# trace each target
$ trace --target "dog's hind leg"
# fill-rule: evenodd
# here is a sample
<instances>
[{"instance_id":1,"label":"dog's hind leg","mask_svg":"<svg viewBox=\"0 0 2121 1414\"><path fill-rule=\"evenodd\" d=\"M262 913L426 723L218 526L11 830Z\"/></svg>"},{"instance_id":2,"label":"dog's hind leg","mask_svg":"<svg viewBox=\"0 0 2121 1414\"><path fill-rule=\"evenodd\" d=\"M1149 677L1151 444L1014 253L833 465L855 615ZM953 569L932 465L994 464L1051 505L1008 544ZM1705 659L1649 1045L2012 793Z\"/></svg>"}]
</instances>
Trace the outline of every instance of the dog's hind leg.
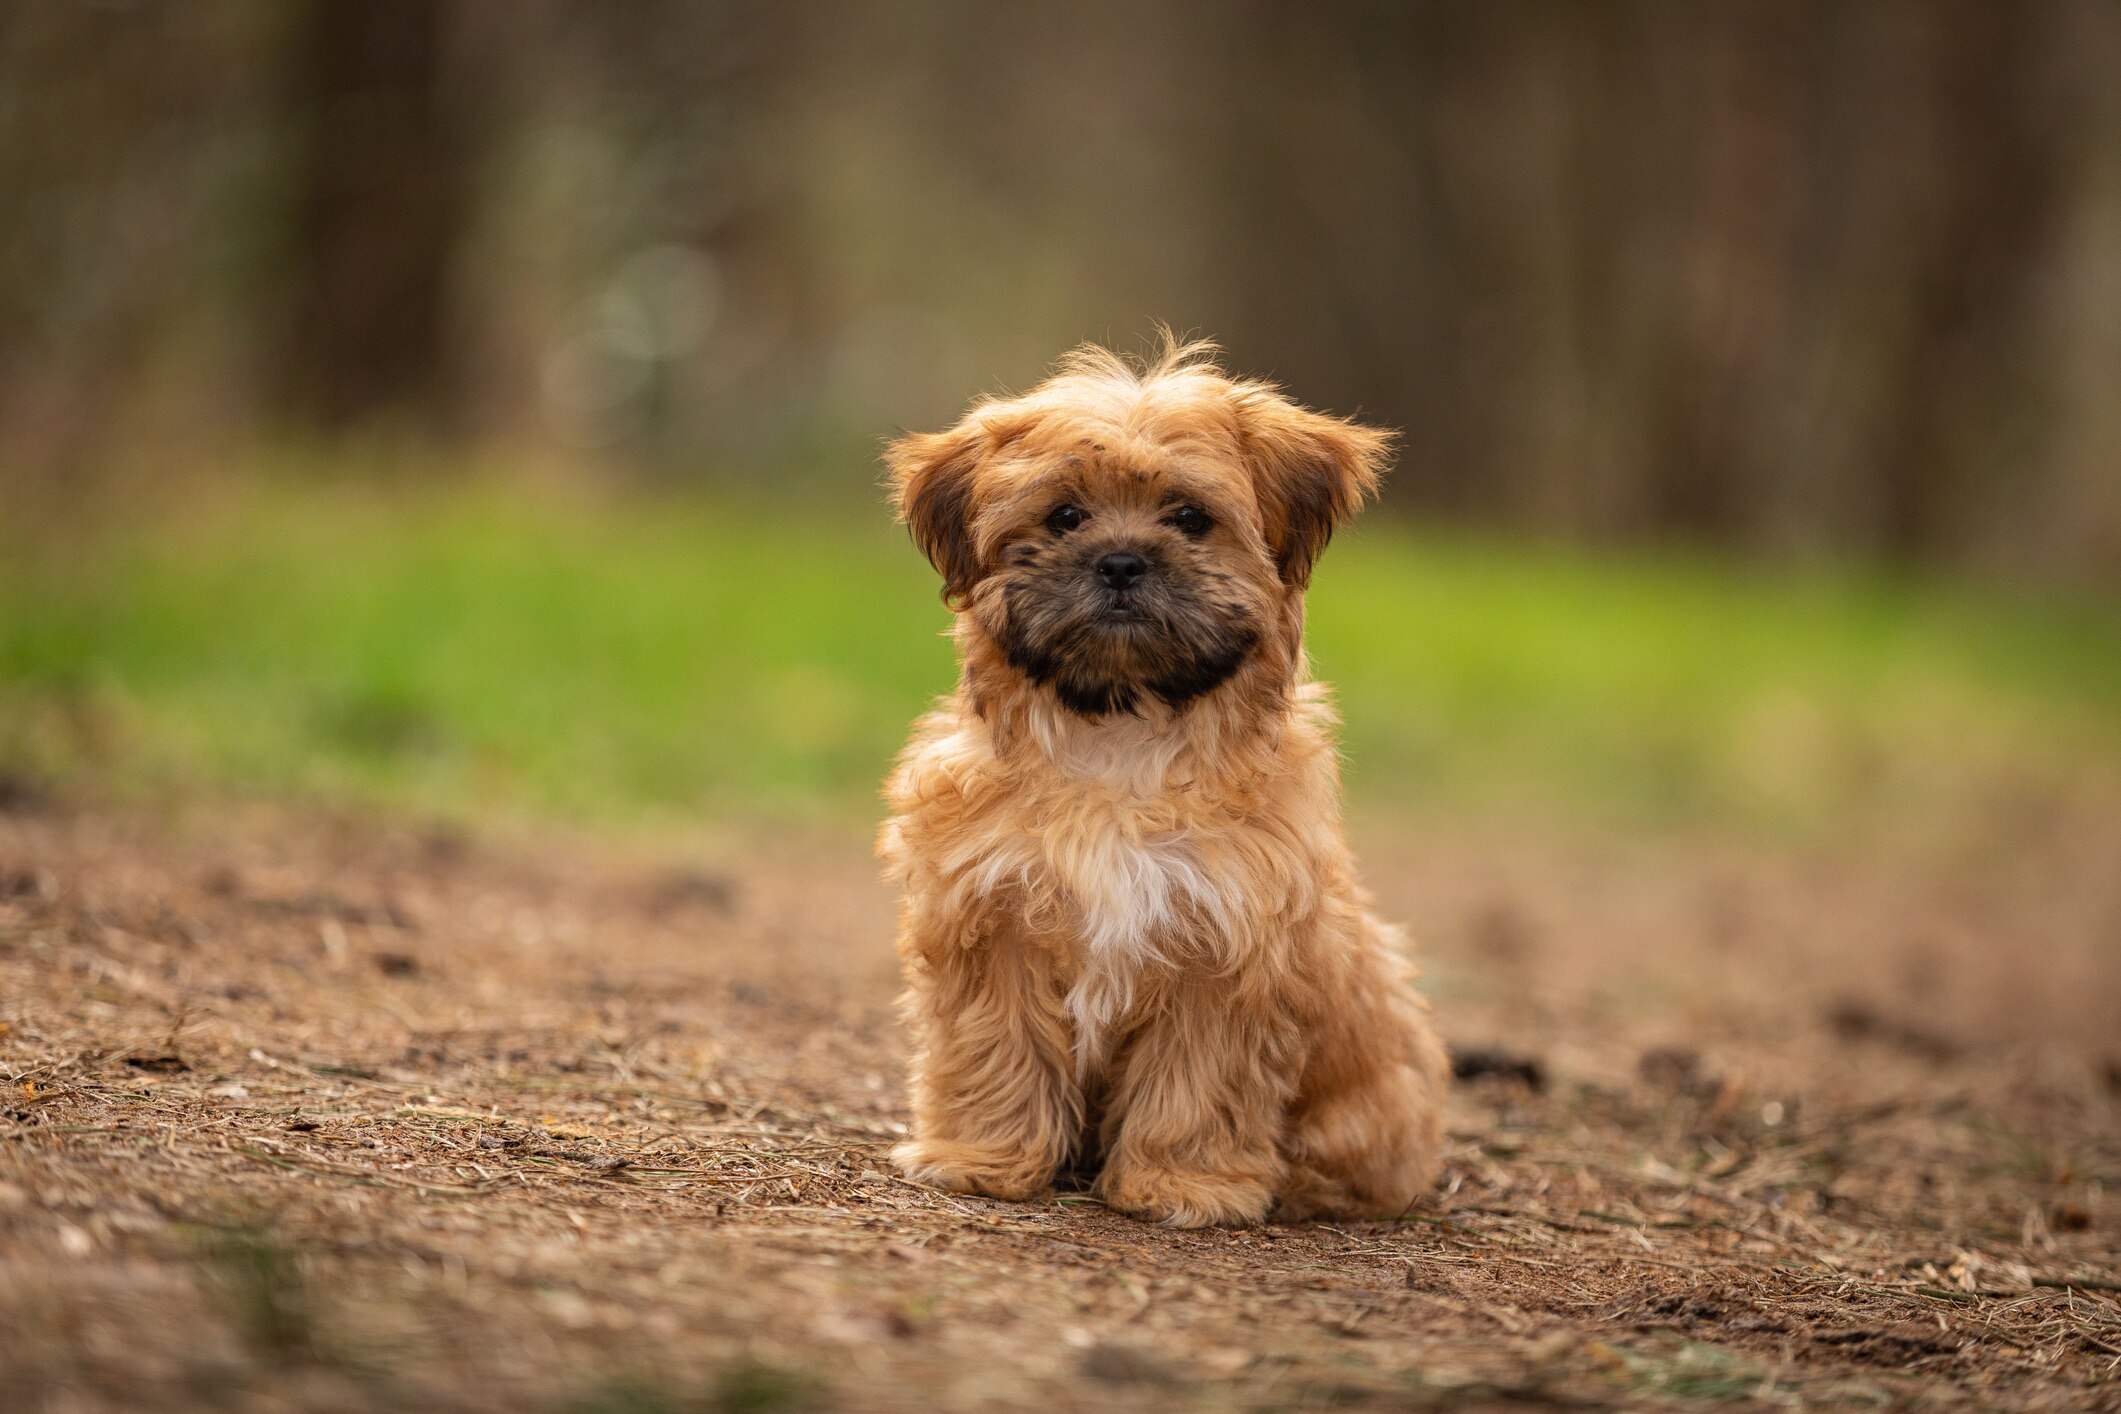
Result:
<instances>
[{"instance_id":1,"label":"dog's hind leg","mask_svg":"<svg viewBox=\"0 0 2121 1414\"><path fill-rule=\"evenodd\" d=\"M1288 1167L1278 1197L1276 1216L1296 1220L1327 1216L1386 1218L1403 1215L1431 1190L1440 1163L1443 1108L1449 1082L1447 1057L1429 1022L1426 1003L1414 993L1389 931L1365 918L1366 944L1357 951L1342 1004L1326 1009L1307 1039L1311 1042L1301 1087L1290 1112L1282 1148Z\"/></svg>"}]
</instances>

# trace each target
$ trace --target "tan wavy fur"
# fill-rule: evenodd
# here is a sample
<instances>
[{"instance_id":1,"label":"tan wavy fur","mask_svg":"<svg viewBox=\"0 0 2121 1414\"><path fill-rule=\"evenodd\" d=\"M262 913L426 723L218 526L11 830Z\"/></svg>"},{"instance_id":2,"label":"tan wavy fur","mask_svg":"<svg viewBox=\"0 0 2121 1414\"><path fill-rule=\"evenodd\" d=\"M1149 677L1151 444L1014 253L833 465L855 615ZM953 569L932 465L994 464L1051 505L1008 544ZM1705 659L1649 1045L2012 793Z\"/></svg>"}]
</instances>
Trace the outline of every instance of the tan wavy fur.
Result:
<instances>
[{"instance_id":1,"label":"tan wavy fur","mask_svg":"<svg viewBox=\"0 0 2121 1414\"><path fill-rule=\"evenodd\" d=\"M1095 1174L1095 1192L1114 1209L1174 1225L1242 1224L1276 1216L1397 1215L1429 1189L1437 1166L1446 1064L1395 931L1372 915L1343 836L1333 708L1306 668L1304 588L1329 535L1377 488L1389 434L1297 407L1271 386L1225 375L1208 345L1171 342L1145 367L1086 346L1028 394L980 403L948 432L901 437L886 453L902 518L944 578L962 672L956 691L918 724L891 777L880 852L903 898L898 947L905 975L914 1129L893 1158L909 1177L949 1190L1023 1199L1047 1190L1064 1170Z\"/></svg>"}]
</instances>

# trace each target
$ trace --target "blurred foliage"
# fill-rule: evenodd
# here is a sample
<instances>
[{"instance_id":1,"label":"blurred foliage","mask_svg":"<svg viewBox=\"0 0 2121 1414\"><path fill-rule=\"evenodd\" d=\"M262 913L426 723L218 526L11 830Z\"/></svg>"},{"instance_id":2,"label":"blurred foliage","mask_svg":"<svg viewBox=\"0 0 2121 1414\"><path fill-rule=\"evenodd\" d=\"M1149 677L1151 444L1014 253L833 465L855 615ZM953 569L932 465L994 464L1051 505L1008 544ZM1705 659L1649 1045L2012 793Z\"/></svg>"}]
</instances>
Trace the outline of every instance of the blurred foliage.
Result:
<instances>
[{"instance_id":1,"label":"blurred foliage","mask_svg":"<svg viewBox=\"0 0 2121 1414\"><path fill-rule=\"evenodd\" d=\"M300 1254L287 1247L268 1229L256 1225L207 1229L200 1246L199 1260L210 1285L252 1355L271 1363L295 1363L324 1360L331 1354L320 1327L318 1304Z\"/></svg>"},{"instance_id":2,"label":"blurred foliage","mask_svg":"<svg viewBox=\"0 0 2121 1414\"><path fill-rule=\"evenodd\" d=\"M1691 7L1660 0L1168 0L1160 5L947 0L49 0L0 7L0 496L32 483L52 497L289 437L468 444L664 477L865 482L878 433L948 420L974 389L1023 384L1078 339L1140 340L1154 318L1223 338L1238 368L1281 378L1305 401L1399 426L1407 436L1388 508L1583 539L1686 539L1799 559L1853 555L1972 568L2007 580L2121 584L2121 7L2099 0L1741 0Z\"/></svg>"},{"instance_id":3,"label":"blurred foliage","mask_svg":"<svg viewBox=\"0 0 2121 1414\"><path fill-rule=\"evenodd\" d=\"M696 1391L665 1380L627 1379L615 1380L560 1406L565 1414L772 1414L776 1411L809 1410L832 1406L815 1376L753 1361L735 1364L720 1374L706 1390Z\"/></svg>"},{"instance_id":4,"label":"blurred foliage","mask_svg":"<svg viewBox=\"0 0 2121 1414\"><path fill-rule=\"evenodd\" d=\"M953 678L933 574L879 507L672 495L580 495L434 477L428 486L266 484L0 570L0 768L25 779L136 793L201 786L348 796L447 812L553 812L624 822L696 812L863 815L910 719ZM2121 612L2083 600L2005 601L1915 582L1738 571L1687 558L1619 561L1368 522L1329 550L1312 596L1312 651L1344 704L1352 791L1364 807L1538 806L1631 821L1813 832L1918 821L1946 806L1999 804L2121 784Z\"/></svg>"}]
</instances>

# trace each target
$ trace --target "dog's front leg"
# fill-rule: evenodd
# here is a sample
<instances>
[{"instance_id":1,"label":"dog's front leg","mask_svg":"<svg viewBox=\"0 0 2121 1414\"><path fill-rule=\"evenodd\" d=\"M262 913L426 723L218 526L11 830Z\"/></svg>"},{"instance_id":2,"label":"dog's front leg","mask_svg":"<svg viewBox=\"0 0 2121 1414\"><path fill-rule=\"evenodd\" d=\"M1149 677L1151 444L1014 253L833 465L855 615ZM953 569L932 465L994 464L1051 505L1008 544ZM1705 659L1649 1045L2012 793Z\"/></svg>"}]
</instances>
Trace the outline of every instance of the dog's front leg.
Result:
<instances>
[{"instance_id":1,"label":"dog's front leg","mask_svg":"<svg viewBox=\"0 0 2121 1414\"><path fill-rule=\"evenodd\" d=\"M1293 1030L1275 1009L1248 995L1233 978L1173 980L1160 997L1144 997L1136 1013L1141 1019L1121 1054L1119 1071L1102 1127L1106 1160L1098 1185L1099 1196L1112 1208L1178 1227L1252 1224L1265 1218L1283 1171L1276 1143L1293 1087Z\"/></svg>"},{"instance_id":2,"label":"dog's front leg","mask_svg":"<svg viewBox=\"0 0 2121 1414\"><path fill-rule=\"evenodd\" d=\"M943 1189L1009 1199L1023 1199L1047 1189L1081 1133L1083 1102L1069 1065L1069 1043L1054 957L1014 925L963 922L927 929L909 922L900 943L908 985L902 1004L917 1046L909 1069L914 1136L894 1149L892 1159L909 1178Z\"/></svg>"}]
</instances>

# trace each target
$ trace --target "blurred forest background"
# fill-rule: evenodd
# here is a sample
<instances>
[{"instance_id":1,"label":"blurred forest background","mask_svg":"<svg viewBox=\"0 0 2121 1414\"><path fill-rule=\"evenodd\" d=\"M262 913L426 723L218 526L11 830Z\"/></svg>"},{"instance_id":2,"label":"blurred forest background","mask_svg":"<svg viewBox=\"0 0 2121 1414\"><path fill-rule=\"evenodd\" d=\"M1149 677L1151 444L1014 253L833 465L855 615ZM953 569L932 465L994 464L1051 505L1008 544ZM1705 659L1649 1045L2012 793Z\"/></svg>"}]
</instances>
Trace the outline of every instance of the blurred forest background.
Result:
<instances>
[{"instance_id":1,"label":"blurred forest background","mask_svg":"<svg viewBox=\"0 0 2121 1414\"><path fill-rule=\"evenodd\" d=\"M1656 819L2014 828L2027 798L2121 800L2121 12L2113 0L1419 0L972 3L956 0L18 0L0 5L0 782L159 782L184 799L217 782L477 812L524 803L570 815L836 804L864 814L906 722L952 675L932 573L890 523L876 479L882 438L951 421L975 392L1025 386L1078 340L1143 349L1156 320L1223 340L1232 366L1405 433L1384 506L1339 543L1311 598L1311 646L1342 694L1355 795L1378 802L1559 799Z\"/></svg>"},{"instance_id":2,"label":"blurred forest background","mask_svg":"<svg viewBox=\"0 0 2121 1414\"><path fill-rule=\"evenodd\" d=\"M1639 0L977 4L946 0L17 0L0 8L0 455L13 488L81 488L146 450L203 461L261 440L465 447L593 461L630 475L870 483L879 435L952 417L972 391L1031 382L1058 351L1086 337L1139 346L1153 318L1224 340L1237 367L1280 377L1304 399L1406 430L1390 503L1407 513L1600 540L1679 537L1781 556L1852 555L2084 586L2121 584L2121 7L2104 0L1741 0L1706 6Z\"/></svg>"}]
</instances>

